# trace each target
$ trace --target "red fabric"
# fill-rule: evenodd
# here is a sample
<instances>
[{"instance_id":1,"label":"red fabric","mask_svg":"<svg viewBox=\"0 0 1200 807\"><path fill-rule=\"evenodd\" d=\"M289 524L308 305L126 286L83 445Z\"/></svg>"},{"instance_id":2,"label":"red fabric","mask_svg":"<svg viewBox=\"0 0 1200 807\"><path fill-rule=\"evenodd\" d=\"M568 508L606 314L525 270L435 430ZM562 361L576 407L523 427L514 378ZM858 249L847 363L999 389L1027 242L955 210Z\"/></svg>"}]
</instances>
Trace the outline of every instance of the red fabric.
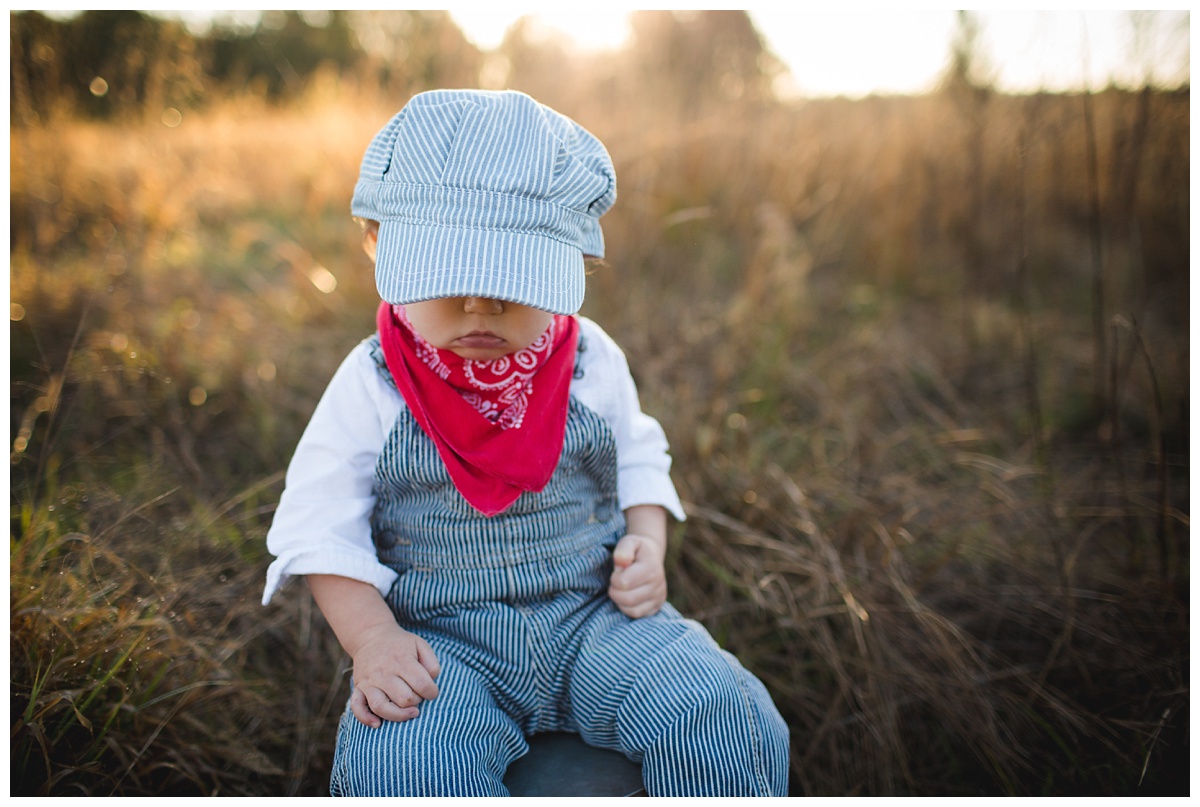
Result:
<instances>
[{"instance_id":1,"label":"red fabric","mask_svg":"<svg viewBox=\"0 0 1200 807\"><path fill-rule=\"evenodd\" d=\"M506 510L522 492L542 490L555 470L562 450L579 325L573 317L556 315L550 327L533 345L517 353L489 362L470 361L428 344L408 324L401 307L382 302L376 315L385 361L397 386L421 428L432 439L457 489L471 505L488 517Z\"/></svg>"}]
</instances>

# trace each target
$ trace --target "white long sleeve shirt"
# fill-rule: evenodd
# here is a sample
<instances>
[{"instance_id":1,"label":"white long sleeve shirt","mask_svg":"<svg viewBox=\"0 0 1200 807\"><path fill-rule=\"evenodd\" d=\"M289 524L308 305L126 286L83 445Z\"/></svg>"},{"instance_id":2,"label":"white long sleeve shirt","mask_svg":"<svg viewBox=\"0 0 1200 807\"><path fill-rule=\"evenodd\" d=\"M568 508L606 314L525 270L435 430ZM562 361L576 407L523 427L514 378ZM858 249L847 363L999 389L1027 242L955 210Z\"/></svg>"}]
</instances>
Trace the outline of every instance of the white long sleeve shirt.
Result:
<instances>
[{"instance_id":1,"label":"white long sleeve shirt","mask_svg":"<svg viewBox=\"0 0 1200 807\"><path fill-rule=\"evenodd\" d=\"M374 507L374 473L378 456L406 402L398 391L380 372L365 341L352 350L332 378L300 440L287 472L283 494L267 537L268 550L277 558L269 565L263 600L265 606L289 576L330 573L372 584L385 596L398 574L377 559L369 524ZM685 519L682 506L669 474L671 461L665 436L658 422L641 411L636 388L622 350L597 324L579 316L582 349L578 354L570 394L606 421L614 433L618 456L618 497L622 510L645 504L661 505L679 520Z\"/></svg>"}]
</instances>

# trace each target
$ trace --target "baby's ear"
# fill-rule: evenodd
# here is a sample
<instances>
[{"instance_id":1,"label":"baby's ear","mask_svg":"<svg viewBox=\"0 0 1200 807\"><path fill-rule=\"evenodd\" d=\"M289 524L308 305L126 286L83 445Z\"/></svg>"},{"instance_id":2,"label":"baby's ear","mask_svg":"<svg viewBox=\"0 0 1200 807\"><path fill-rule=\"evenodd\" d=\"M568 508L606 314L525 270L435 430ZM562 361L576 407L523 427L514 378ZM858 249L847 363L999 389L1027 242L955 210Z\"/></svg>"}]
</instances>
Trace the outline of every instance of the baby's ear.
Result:
<instances>
[{"instance_id":1,"label":"baby's ear","mask_svg":"<svg viewBox=\"0 0 1200 807\"><path fill-rule=\"evenodd\" d=\"M376 258L376 251L379 225L377 221L363 221L363 249L373 263Z\"/></svg>"}]
</instances>

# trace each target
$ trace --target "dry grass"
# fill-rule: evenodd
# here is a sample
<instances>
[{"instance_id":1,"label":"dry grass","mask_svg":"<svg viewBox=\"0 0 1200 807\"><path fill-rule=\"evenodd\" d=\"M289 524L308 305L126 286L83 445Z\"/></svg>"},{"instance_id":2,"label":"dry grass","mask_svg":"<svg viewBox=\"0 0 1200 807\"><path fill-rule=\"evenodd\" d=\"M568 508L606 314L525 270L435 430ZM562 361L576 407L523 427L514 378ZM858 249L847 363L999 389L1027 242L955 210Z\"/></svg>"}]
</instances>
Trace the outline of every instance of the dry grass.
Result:
<instances>
[{"instance_id":1,"label":"dry grass","mask_svg":"<svg viewBox=\"0 0 1200 807\"><path fill-rule=\"evenodd\" d=\"M1187 97L1156 96L1140 169L1146 179L1135 209L1104 231L1110 309L1130 324L1114 343L1108 410L1093 408L1085 196L1080 191L1078 98L992 99L979 174L970 173L968 114L943 97L812 103L798 109L739 107L674 120L645 105L616 110L575 98L549 98L605 138L617 164L622 199L606 221L610 265L593 276L586 307L627 349L647 407L667 428L690 520L672 536L671 595L766 681L793 730L793 794L1121 794L1186 792L1188 713L1188 349L1178 304L1187 281ZM272 109L242 98L186 114L182 126L66 122L12 132L12 470L11 619L13 794L322 794L346 672L340 652L301 585L268 610L259 606L267 529L289 454L322 388L344 353L370 329L374 288L346 209L361 149L396 104L325 84L296 105ZM1136 109L1133 97L1112 93L1097 98L1105 210L1118 209L1122 127ZM979 219L964 218L971 193L987 199ZM968 240L986 264L966 262ZM1024 174L1013 155L1023 132Z\"/></svg>"}]
</instances>

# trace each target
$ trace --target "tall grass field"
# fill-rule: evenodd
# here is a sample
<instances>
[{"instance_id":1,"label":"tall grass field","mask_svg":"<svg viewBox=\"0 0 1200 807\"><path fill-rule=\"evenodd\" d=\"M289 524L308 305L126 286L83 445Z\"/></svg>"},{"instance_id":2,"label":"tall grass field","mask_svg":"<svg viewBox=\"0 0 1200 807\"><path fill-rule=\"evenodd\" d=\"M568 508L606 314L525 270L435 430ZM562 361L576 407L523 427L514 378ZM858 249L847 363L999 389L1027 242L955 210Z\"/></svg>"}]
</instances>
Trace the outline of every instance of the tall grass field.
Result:
<instances>
[{"instance_id":1,"label":"tall grass field","mask_svg":"<svg viewBox=\"0 0 1200 807\"><path fill-rule=\"evenodd\" d=\"M584 310L626 349L646 409L666 428L688 521L672 526L668 562L670 598L765 682L791 729L791 795L1187 795L1190 786L1189 93L1146 89L1016 96L951 88L917 97L780 101L739 89L678 103L634 68L562 73L533 60L511 57L507 82L576 118L605 142L617 168L619 201L603 221L609 253L590 273ZM348 205L364 146L414 90L319 71L287 99L268 100L253 87L195 103L101 117L29 101L16 86L10 136L10 771L12 795L325 795L337 721L348 693L349 663L299 580L263 608L267 532L296 440L340 359L372 330L377 290Z\"/></svg>"}]
</instances>

